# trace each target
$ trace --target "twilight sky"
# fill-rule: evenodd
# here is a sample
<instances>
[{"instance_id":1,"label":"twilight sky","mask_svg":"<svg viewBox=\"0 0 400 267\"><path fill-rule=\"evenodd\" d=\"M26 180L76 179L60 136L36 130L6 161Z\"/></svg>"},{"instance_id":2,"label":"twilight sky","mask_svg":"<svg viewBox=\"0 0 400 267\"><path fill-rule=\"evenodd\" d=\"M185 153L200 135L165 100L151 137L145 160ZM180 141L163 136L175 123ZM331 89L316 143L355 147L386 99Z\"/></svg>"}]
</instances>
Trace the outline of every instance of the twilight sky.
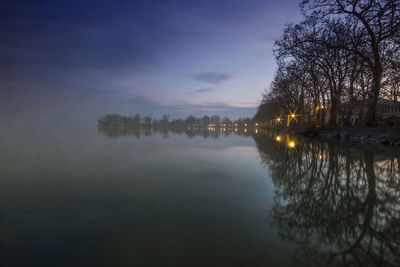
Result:
<instances>
[{"instance_id":1,"label":"twilight sky","mask_svg":"<svg viewBox=\"0 0 400 267\"><path fill-rule=\"evenodd\" d=\"M192 1L186 0L80 1L25 1L7 0L0 3L0 113L53 114L89 114L96 117L111 112L130 114L140 112L145 115L159 116L165 112L175 117L183 117L190 114L198 115L211 114L227 115L233 118L253 115L263 90L268 87L274 73L275 65L272 53L274 39L280 36L285 24L301 20L297 0L200 0Z\"/></svg>"}]
</instances>

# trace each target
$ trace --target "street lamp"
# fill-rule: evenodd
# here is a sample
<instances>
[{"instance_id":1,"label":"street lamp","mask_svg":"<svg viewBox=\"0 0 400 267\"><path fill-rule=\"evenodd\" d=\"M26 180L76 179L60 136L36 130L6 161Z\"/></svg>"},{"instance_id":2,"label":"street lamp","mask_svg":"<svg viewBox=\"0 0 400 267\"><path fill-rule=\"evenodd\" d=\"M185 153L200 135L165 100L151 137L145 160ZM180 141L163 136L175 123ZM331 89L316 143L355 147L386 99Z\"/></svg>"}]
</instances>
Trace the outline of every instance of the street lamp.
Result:
<instances>
[{"instance_id":1,"label":"street lamp","mask_svg":"<svg viewBox=\"0 0 400 267\"><path fill-rule=\"evenodd\" d=\"M289 147L292 148L296 147L295 146L295 142L294 141L290 141L289 143Z\"/></svg>"}]
</instances>

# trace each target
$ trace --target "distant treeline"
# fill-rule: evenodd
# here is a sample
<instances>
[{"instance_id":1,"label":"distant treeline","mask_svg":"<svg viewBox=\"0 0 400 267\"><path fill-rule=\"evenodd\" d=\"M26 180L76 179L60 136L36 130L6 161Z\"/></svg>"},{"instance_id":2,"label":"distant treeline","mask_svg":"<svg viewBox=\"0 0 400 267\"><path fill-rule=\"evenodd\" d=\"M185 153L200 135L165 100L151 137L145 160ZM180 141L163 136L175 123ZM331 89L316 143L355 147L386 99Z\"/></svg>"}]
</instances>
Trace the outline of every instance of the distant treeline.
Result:
<instances>
[{"instance_id":1,"label":"distant treeline","mask_svg":"<svg viewBox=\"0 0 400 267\"><path fill-rule=\"evenodd\" d=\"M375 125L380 115L378 107L381 99L390 100L397 105L400 98L400 0L361 0L357 1L349 0L303 0L299 6L305 17L301 23L288 25L280 39L276 40L274 53L278 66L274 79L269 89L265 91L255 119L277 123L279 118L290 120L288 115L296 114L297 119L291 121L296 124L345 125L366 124ZM392 105L389 100L385 105Z\"/></svg>"},{"instance_id":2,"label":"distant treeline","mask_svg":"<svg viewBox=\"0 0 400 267\"><path fill-rule=\"evenodd\" d=\"M164 115L160 118L153 118L149 116L145 116L143 117L139 114L134 115L133 117L127 116L123 116L116 114L108 114L98 120L98 127L111 127L115 128L128 127L139 127L143 126L154 127L171 127L176 128L195 127L199 128L210 127L214 128L231 127L244 127L253 125L252 119L248 118L241 118L234 121L225 116L221 119L219 115L209 116L204 116L200 118L191 115L184 119L176 119L170 120L170 115Z\"/></svg>"}]
</instances>

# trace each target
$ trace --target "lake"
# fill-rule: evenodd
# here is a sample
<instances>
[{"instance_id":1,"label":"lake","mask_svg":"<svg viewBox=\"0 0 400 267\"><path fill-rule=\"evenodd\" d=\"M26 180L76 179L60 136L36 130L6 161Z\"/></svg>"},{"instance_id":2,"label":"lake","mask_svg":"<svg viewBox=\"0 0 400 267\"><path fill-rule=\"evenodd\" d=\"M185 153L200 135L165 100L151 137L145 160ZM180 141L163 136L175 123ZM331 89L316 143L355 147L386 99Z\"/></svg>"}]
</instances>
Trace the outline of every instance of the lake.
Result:
<instances>
[{"instance_id":1,"label":"lake","mask_svg":"<svg viewBox=\"0 0 400 267\"><path fill-rule=\"evenodd\" d=\"M100 129L90 127L37 130L33 127L26 130L2 132L0 146L0 266L321 266L395 266L400 264L400 156L377 153L372 150L360 150L350 146L324 142L258 129L214 131L194 129L182 131L167 129Z\"/></svg>"}]
</instances>

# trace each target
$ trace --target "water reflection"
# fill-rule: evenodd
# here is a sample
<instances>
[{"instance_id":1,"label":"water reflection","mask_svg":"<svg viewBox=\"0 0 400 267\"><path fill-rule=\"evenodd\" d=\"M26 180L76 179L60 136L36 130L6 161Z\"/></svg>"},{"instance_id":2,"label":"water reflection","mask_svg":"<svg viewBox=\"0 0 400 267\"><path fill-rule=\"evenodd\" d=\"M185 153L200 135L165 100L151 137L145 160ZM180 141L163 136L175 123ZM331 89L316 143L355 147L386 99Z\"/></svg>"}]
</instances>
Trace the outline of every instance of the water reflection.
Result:
<instances>
[{"instance_id":1,"label":"water reflection","mask_svg":"<svg viewBox=\"0 0 400 267\"><path fill-rule=\"evenodd\" d=\"M280 235L286 240L298 246L297 259L306 265L325 266L400 266L400 159L376 155L372 152L355 150L344 146L307 140L307 142L289 141L289 147L283 144L283 140L292 140L289 135L284 136L269 132L269 136L253 136L257 144L262 162L268 171L275 187L273 208L271 212L272 221L279 229ZM296 144L295 148L290 150L292 142Z\"/></svg>"},{"instance_id":2,"label":"water reflection","mask_svg":"<svg viewBox=\"0 0 400 267\"><path fill-rule=\"evenodd\" d=\"M184 134L189 137L201 136L205 138L218 138L222 136L226 137L235 134L241 136L251 136L254 132L255 134L259 133L258 129L247 128L239 127L179 127L157 126L144 126L140 127L98 127L98 132L112 138L117 138L123 136L133 136L139 139L143 136L160 135L166 138L171 134L176 134L180 135Z\"/></svg>"},{"instance_id":3,"label":"water reflection","mask_svg":"<svg viewBox=\"0 0 400 267\"><path fill-rule=\"evenodd\" d=\"M264 129L239 127L223 128L189 128L179 128L103 129L99 128L99 132L111 137L132 135L138 138L142 135L159 134L166 137L171 133L184 134L190 137L199 136L215 138L222 136L236 135L252 137L256 143L261 160L274 184L274 200L270 215L273 225L277 228L282 239L297 247L296 261L308 266L400 266L400 158L381 155L373 152L354 149L347 146L306 139L288 134L268 131Z\"/></svg>"}]
</instances>

